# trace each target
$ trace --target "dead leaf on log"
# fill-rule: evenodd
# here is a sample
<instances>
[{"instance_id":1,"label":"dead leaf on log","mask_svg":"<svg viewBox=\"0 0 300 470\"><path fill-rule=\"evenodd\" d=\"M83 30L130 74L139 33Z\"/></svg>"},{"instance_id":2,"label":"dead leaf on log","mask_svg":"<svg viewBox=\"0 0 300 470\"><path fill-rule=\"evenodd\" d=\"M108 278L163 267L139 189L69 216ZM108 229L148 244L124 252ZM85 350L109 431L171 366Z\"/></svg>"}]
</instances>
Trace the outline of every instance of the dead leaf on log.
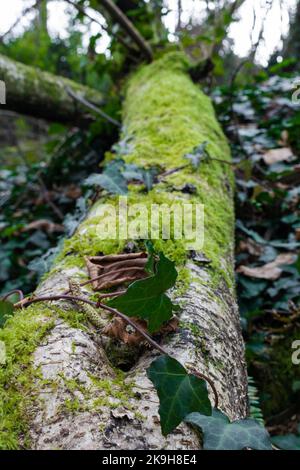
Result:
<instances>
[{"instance_id":1,"label":"dead leaf on log","mask_svg":"<svg viewBox=\"0 0 300 470\"><path fill-rule=\"evenodd\" d=\"M292 150L288 147L281 147L276 149L272 149L266 152L262 157L264 161L267 165L271 165L278 162L287 161L293 158L294 156Z\"/></svg>"},{"instance_id":2,"label":"dead leaf on log","mask_svg":"<svg viewBox=\"0 0 300 470\"><path fill-rule=\"evenodd\" d=\"M98 291L103 290L119 286L123 284L148 277L150 275L144 270L148 259L147 253L143 252L137 253L126 253L113 255L95 256L86 258L86 264L90 278L99 278L92 283L93 290Z\"/></svg>"},{"instance_id":3,"label":"dead leaf on log","mask_svg":"<svg viewBox=\"0 0 300 470\"><path fill-rule=\"evenodd\" d=\"M119 317L115 317L110 324L109 324L102 330L102 334L115 338L131 346L136 346L144 342L145 342L145 338L137 331L130 325L128 325L126 321ZM179 319L175 316L163 325L161 329L158 333L161 335L165 335L174 332L178 329L179 323ZM144 320L136 318L131 318L135 323L147 333L147 322Z\"/></svg>"},{"instance_id":4,"label":"dead leaf on log","mask_svg":"<svg viewBox=\"0 0 300 470\"><path fill-rule=\"evenodd\" d=\"M280 276L282 272L282 269L280 269L280 266L294 263L296 259L296 255L292 253L287 253L285 254L281 254L277 256L275 260L260 267L249 267L242 265L236 271L245 275L245 276L257 278L262 279L273 280L277 280Z\"/></svg>"}]
</instances>

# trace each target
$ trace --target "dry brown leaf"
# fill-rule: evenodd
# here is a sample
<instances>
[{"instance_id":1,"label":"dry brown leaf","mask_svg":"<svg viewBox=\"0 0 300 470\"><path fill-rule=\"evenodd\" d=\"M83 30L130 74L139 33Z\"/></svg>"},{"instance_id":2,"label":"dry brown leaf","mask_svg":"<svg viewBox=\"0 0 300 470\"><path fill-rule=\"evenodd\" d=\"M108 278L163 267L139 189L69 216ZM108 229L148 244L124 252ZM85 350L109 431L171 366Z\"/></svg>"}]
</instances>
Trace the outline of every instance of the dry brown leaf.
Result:
<instances>
[{"instance_id":1,"label":"dry brown leaf","mask_svg":"<svg viewBox=\"0 0 300 470\"><path fill-rule=\"evenodd\" d=\"M254 256L260 256L263 252L263 247L255 242L255 241L249 238L248 238L245 240L240 241L239 246L239 251L244 252L246 252L245 251Z\"/></svg>"},{"instance_id":2,"label":"dry brown leaf","mask_svg":"<svg viewBox=\"0 0 300 470\"><path fill-rule=\"evenodd\" d=\"M292 150L288 147L281 147L276 149L272 149L266 152L262 157L264 161L267 165L271 165L275 163L289 160L294 156Z\"/></svg>"},{"instance_id":3,"label":"dry brown leaf","mask_svg":"<svg viewBox=\"0 0 300 470\"><path fill-rule=\"evenodd\" d=\"M299 241L300 241L300 228L296 228L295 233L296 231L296 240Z\"/></svg>"},{"instance_id":4,"label":"dry brown leaf","mask_svg":"<svg viewBox=\"0 0 300 470\"><path fill-rule=\"evenodd\" d=\"M111 323L106 326L101 332L106 335L117 339L131 346L136 346L144 342L145 338L136 330L132 327L126 321L119 317L114 317ZM159 332L160 335L165 335L169 333L174 332L178 329L179 322L178 318L174 316L165 324L164 324ZM136 318L132 318L135 324L147 332L147 322L144 320Z\"/></svg>"},{"instance_id":5,"label":"dry brown leaf","mask_svg":"<svg viewBox=\"0 0 300 470\"><path fill-rule=\"evenodd\" d=\"M86 258L86 263L90 278L101 277L92 283L93 289L97 291L119 286L125 283L132 282L136 280L145 278L150 275L145 271L145 267L148 258L147 254L143 252L137 253L126 253L114 255L96 256Z\"/></svg>"},{"instance_id":6,"label":"dry brown leaf","mask_svg":"<svg viewBox=\"0 0 300 470\"><path fill-rule=\"evenodd\" d=\"M279 145L283 146L287 146L288 144L289 139L289 135L287 130L283 130L281 133L281 138L278 143L279 143Z\"/></svg>"},{"instance_id":7,"label":"dry brown leaf","mask_svg":"<svg viewBox=\"0 0 300 470\"><path fill-rule=\"evenodd\" d=\"M236 271L245 275L245 276L257 278L262 279L273 280L277 280L280 276L282 272L279 266L288 264L292 264L296 259L296 255L292 253L288 253L284 254L281 254L277 256L275 260L260 267L249 267L242 265Z\"/></svg>"},{"instance_id":8,"label":"dry brown leaf","mask_svg":"<svg viewBox=\"0 0 300 470\"><path fill-rule=\"evenodd\" d=\"M71 184L66 189L64 193L66 197L68 197L72 199L76 200L82 195L82 191L77 185Z\"/></svg>"}]
</instances>

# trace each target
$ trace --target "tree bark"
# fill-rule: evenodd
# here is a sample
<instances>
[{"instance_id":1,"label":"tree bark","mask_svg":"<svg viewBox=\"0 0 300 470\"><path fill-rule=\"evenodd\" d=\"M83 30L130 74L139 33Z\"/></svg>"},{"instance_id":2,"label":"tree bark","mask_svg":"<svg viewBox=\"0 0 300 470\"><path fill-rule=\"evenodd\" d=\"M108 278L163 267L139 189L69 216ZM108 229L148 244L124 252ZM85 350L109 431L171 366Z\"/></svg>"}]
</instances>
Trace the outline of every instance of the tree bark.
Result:
<instances>
[{"instance_id":1,"label":"tree bark","mask_svg":"<svg viewBox=\"0 0 300 470\"><path fill-rule=\"evenodd\" d=\"M51 121L84 126L91 122L93 118L85 106L68 93L69 88L75 94L94 104L100 106L103 102L103 97L101 93L88 87L76 83L63 77L59 77L32 67L28 66L12 60L0 54L0 79L5 82L6 88L6 109L20 113Z\"/></svg>"},{"instance_id":2,"label":"tree bark","mask_svg":"<svg viewBox=\"0 0 300 470\"><path fill-rule=\"evenodd\" d=\"M128 195L128 202L178 204L197 202L204 204L205 214L204 245L192 259L186 240L154 240L155 246L175 261L179 272L179 280L172 295L182 306L179 331L162 339L163 346L183 364L190 363L196 370L210 376L218 392L221 409L232 419L244 418L247 413L247 380L243 343L233 281L233 176L231 166L214 160L202 162L198 170L193 168L183 156L206 140L208 144L207 148L211 156L230 162L230 155L226 140L216 120L210 101L191 81L187 73L188 65L182 54L172 53L143 68L132 77L128 84L123 118L125 143L124 160L144 166L160 164L165 174L149 193L135 187ZM90 327L86 327L79 322L79 313L64 300L48 305L36 304L18 313L8 321L0 336L8 351L7 374L2 381L6 388L4 402L14 403L12 421L8 410L2 415L10 436L9 444L4 439L2 447L22 445L35 449L200 449L199 437L187 424L182 424L166 438L162 436L159 422L157 394L146 375L146 369L157 354L153 349L144 347L136 352L125 372L118 371L117 350L107 349L107 340ZM99 239L99 220L102 202L116 204L116 198L103 196L94 206L73 237L67 241L52 270L36 291L36 295L49 295L66 290L70 276L82 280L87 277L84 256L120 252L128 240L114 240L104 241ZM21 360L14 349L22 350L24 342L28 345L26 355ZM14 423L25 417L22 437ZM17 364L10 365L11 358L16 358ZM23 360L27 364L25 381ZM214 394L209 390L212 403Z\"/></svg>"}]
</instances>

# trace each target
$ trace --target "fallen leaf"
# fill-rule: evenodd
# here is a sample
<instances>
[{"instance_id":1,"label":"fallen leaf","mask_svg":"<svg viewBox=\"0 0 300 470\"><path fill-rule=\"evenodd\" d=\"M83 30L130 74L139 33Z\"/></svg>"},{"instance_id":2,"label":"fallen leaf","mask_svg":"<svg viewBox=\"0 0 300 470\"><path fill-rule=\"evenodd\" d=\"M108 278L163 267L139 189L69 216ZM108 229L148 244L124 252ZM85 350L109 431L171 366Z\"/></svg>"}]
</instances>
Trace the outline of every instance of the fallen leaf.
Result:
<instances>
[{"instance_id":1,"label":"fallen leaf","mask_svg":"<svg viewBox=\"0 0 300 470\"><path fill-rule=\"evenodd\" d=\"M67 187L64 193L66 197L68 197L71 199L77 200L78 199L82 196L82 189L77 186L73 184L71 184L71 185Z\"/></svg>"},{"instance_id":2,"label":"fallen leaf","mask_svg":"<svg viewBox=\"0 0 300 470\"><path fill-rule=\"evenodd\" d=\"M102 334L115 338L131 346L136 346L144 342L145 338L136 330L132 327L126 321L119 317L114 317L111 323L106 326L102 331ZM163 325L158 333L159 334L164 336L170 333L177 331L179 324L178 318L174 315L168 322ZM147 322L144 320L136 318L132 318L133 321L147 333Z\"/></svg>"},{"instance_id":3,"label":"fallen leaf","mask_svg":"<svg viewBox=\"0 0 300 470\"><path fill-rule=\"evenodd\" d=\"M174 286L178 275L173 262L160 253L155 273L145 279L138 280L130 284L126 292L107 302L110 307L115 308L128 316L133 317L141 318L148 321L148 331L152 333L160 330L162 324L172 318L172 311L177 310L179 306L174 304L165 293Z\"/></svg>"},{"instance_id":4,"label":"fallen leaf","mask_svg":"<svg viewBox=\"0 0 300 470\"><path fill-rule=\"evenodd\" d=\"M138 253L126 253L113 255L97 256L89 257L86 259L86 263L89 275L91 279L101 276L101 278L94 281L92 284L93 289L97 291L119 286L125 283L130 282L147 277L149 274L146 272L145 267L149 256L143 252Z\"/></svg>"},{"instance_id":5,"label":"fallen leaf","mask_svg":"<svg viewBox=\"0 0 300 470\"><path fill-rule=\"evenodd\" d=\"M288 145L289 135L287 130L283 130L281 133L281 138L278 143L283 146L287 146Z\"/></svg>"},{"instance_id":6,"label":"fallen leaf","mask_svg":"<svg viewBox=\"0 0 300 470\"><path fill-rule=\"evenodd\" d=\"M258 244L253 240L249 238L245 238L247 239L240 241L239 246L239 251L244 252L246 252L245 251L254 256L258 256L262 255L263 251L264 251L262 246Z\"/></svg>"},{"instance_id":7,"label":"fallen leaf","mask_svg":"<svg viewBox=\"0 0 300 470\"><path fill-rule=\"evenodd\" d=\"M264 161L267 165L271 165L275 163L289 160L294 156L292 150L288 147L281 147L283 148L272 149L266 152L262 157Z\"/></svg>"},{"instance_id":8,"label":"fallen leaf","mask_svg":"<svg viewBox=\"0 0 300 470\"><path fill-rule=\"evenodd\" d=\"M237 272L244 274L245 276L257 278L262 279L273 280L277 280L280 276L282 272L279 266L289 264L293 264L296 258L296 255L292 253L287 253L285 254L281 254L276 257L275 260L260 267L250 267L242 265L238 267Z\"/></svg>"}]
</instances>

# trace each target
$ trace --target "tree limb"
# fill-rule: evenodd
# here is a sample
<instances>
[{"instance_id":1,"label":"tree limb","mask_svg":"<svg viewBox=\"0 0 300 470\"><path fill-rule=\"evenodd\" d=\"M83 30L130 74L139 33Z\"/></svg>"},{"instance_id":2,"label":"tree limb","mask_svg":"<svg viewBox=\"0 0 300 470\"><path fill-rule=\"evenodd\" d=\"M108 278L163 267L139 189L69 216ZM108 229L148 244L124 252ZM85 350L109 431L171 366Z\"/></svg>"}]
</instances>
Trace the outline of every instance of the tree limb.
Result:
<instances>
[{"instance_id":1,"label":"tree limb","mask_svg":"<svg viewBox=\"0 0 300 470\"><path fill-rule=\"evenodd\" d=\"M117 21L126 32L137 45L144 55L149 62L152 61L153 57L152 51L150 46L145 40L133 24L121 10L117 5L112 2L112 0L101 0L100 4L112 17L116 21Z\"/></svg>"},{"instance_id":2,"label":"tree limb","mask_svg":"<svg viewBox=\"0 0 300 470\"><path fill-rule=\"evenodd\" d=\"M86 110L86 106L83 106L69 94L67 90L72 90L72 94L85 100L95 106L103 105L103 96L100 92L63 77L54 75L12 60L5 56L0 54L0 79L4 81L6 86L6 105L2 107L21 114L29 115L51 121L78 125L84 127L95 119Z\"/></svg>"}]
</instances>

